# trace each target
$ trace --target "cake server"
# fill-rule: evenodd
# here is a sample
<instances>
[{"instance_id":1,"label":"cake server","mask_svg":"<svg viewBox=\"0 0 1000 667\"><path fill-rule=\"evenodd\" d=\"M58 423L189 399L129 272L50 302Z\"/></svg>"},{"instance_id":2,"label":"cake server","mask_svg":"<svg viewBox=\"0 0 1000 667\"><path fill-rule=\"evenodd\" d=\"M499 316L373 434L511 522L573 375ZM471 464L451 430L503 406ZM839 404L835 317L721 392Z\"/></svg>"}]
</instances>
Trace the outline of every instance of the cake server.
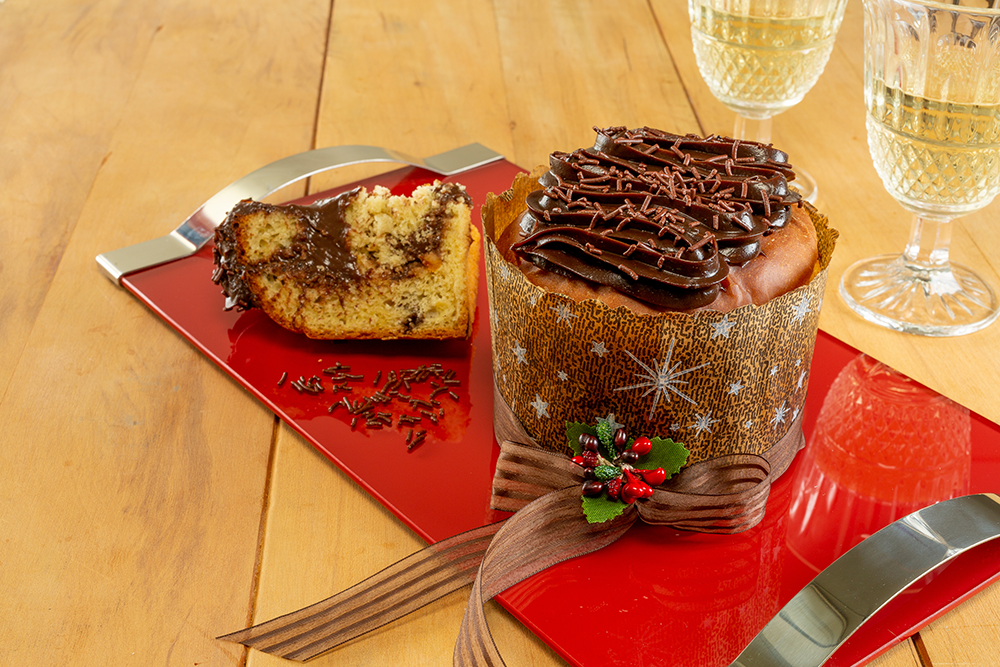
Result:
<instances>
[{"instance_id":1,"label":"cake server","mask_svg":"<svg viewBox=\"0 0 1000 667\"><path fill-rule=\"evenodd\" d=\"M819 667L863 624L887 603L912 584L936 568L968 550L1000 536L1000 497L993 494L978 494L951 499L922 509L896 521L855 546L823 571L788 602L737 657L730 667Z\"/></svg>"},{"instance_id":2,"label":"cake server","mask_svg":"<svg viewBox=\"0 0 1000 667\"><path fill-rule=\"evenodd\" d=\"M264 166L232 183L212 197L179 226L167 235L98 255L96 260L107 276L118 285L123 275L191 255L212 238L215 229L223 220L233 205L246 198L261 199L278 190L304 178L339 167L362 163L395 162L423 168L443 176L450 176L501 159L501 155L477 142L425 158L413 157L400 152L379 147L362 145L333 146L304 152L281 159Z\"/></svg>"}]
</instances>

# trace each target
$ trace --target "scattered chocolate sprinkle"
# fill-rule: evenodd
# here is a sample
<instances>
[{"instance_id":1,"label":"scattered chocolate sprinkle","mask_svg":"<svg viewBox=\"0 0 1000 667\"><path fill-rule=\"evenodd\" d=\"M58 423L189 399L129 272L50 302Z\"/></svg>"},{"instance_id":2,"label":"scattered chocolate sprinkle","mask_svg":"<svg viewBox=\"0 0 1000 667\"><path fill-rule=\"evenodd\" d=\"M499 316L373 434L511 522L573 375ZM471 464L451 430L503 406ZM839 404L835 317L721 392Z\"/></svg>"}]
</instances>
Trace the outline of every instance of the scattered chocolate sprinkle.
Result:
<instances>
[{"instance_id":1,"label":"scattered chocolate sprinkle","mask_svg":"<svg viewBox=\"0 0 1000 667\"><path fill-rule=\"evenodd\" d=\"M372 386L376 388L373 394L352 401L349 396L342 396L340 400L328 405L327 414L333 414L342 407L350 416L350 428L354 432L359 425L368 429L379 430L393 427L394 421L398 429L408 428L410 445L420 444L427 436L426 429L414 436L412 427L426 419L437 425L444 416L445 412L436 396L446 392L454 400L459 401L459 395L449 389L462 384L453 369L446 369L439 362L407 369L383 371L376 371ZM364 375L349 373L351 367L338 361L333 365L322 369L322 373L330 378L330 392L350 394L353 390L352 383L364 379ZM287 371L279 381L279 387L288 381L299 393L314 395L326 391L321 376L315 375L307 378L303 375L289 382ZM415 385L425 383L430 387L429 399L418 398L411 393L403 393L396 388L404 385L409 390ZM421 416L402 413L397 416L391 411L378 406L389 406L395 402L401 402L420 412ZM385 384L377 389L384 378Z\"/></svg>"},{"instance_id":2,"label":"scattered chocolate sprinkle","mask_svg":"<svg viewBox=\"0 0 1000 667\"><path fill-rule=\"evenodd\" d=\"M638 274L633 270L629 267L623 264L619 264L617 268L621 271L627 275L633 280L638 280Z\"/></svg>"},{"instance_id":3,"label":"scattered chocolate sprinkle","mask_svg":"<svg viewBox=\"0 0 1000 667\"><path fill-rule=\"evenodd\" d=\"M426 430L422 430L417 432L414 436L412 440L408 445L407 449L410 451L420 445L424 440L426 438L427 432Z\"/></svg>"},{"instance_id":4,"label":"scattered chocolate sprinkle","mask_svg":"<svg viewBox=\"0 0 1000 667\"><path fill-rule=\"evenodd\" d=\"M284 372L281 376L277 384L278 387L280 387L284 384L288 377L288 373Z\"/></svg>"}]
</instances>

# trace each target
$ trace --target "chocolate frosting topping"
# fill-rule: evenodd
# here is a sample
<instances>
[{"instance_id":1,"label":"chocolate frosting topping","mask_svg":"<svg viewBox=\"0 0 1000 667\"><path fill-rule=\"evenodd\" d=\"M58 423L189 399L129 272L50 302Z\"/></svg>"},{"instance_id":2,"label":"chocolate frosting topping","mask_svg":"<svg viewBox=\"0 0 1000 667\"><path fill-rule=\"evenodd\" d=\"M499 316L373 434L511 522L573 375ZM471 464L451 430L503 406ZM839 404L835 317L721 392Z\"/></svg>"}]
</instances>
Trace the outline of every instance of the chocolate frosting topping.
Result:
<instances>
[{"instance_id":1,"label":"chocolate frosting topping","mask_svg":"<svg viewBox=\"0 0 1000 667\"><path fill-rule=\"evenodd\" d=\"M714 136L676 135L649 128L595 128L597 139L592 148L550 155L550 169L539 181L543 188L527 197L527 210L520 222L522 238L511 247L523 258L553 271L575 275L661 307L680 309L698 308L715 300L731 265L745 264L760 253L759 238L787 224L791 205L799 202L799 196L786 185L795 176L786 154L767 145Z\"/></svg>"}]
</instances>

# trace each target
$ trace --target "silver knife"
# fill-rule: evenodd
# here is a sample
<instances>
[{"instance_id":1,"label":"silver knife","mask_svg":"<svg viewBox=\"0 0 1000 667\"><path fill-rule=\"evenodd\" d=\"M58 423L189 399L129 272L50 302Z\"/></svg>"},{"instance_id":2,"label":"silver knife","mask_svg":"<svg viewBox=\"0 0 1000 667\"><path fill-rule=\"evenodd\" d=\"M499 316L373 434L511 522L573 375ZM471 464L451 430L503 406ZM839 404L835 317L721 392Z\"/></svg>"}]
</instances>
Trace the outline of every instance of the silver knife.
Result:
<instances>
[{"instance_id":1,"label":"silver knife","mask_svg":"<svg viewBox=\"0 0 1000 667\"><path fill-rule=\"evenodd\" d=\"M212 197L179 226L167 235L98 255L96 261L111 280L119 284L122 276L132 272L182 258L194 253L210 239L233 205L246 198L261 199L282 188L304 178L338 167L371 162L396 162L424 168L444 176L456 174L501 159L501 155L477 142L426 158L413 157L400 152L373 146L356 145L328 147L304 152L281 159L260 168L229 185Z\"/></svg>"},{"instance_id":2,"label":"silver knife","mask_svg":"<svg viewBox=\"0 0 1000 667\"><path fill-rule=\"evenodd\" d=\"M840 557L790 600L737 657L730 667L819 667L863 624L889 601L934 569L968 550L1000 536L1000 497L993 494L978 494L947 500L920 510L898 520L869 537Z\"/></svg>"}]
</instances>

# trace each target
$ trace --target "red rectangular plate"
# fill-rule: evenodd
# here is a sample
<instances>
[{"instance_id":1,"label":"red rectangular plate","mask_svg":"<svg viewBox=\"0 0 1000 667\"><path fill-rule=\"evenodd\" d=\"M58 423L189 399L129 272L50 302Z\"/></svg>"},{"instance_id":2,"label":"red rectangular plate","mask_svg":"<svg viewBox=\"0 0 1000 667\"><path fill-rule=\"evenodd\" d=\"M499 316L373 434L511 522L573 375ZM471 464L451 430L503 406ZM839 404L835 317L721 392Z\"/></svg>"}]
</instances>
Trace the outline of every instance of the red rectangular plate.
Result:
<instances>
[{"instance_id":1,"label":"red rectangular plate","mask_svg":"<svg viewBox=\"0 0 1000 667\"><path fill-rule=\"evenodd\" d=\"M487 507L497 448L493 437L491 352L485 280L481 277L475 331L470 341L416 342L316 341L285 331L257 311L224 311L221 291L210 281L213 265L210 246L192 256L126 276L123 285L428 542L501 518ZM499 601L570 663L584 667L648 664L727 665L777 611L820 570L865 536L918 507L943 498L906 488L907 479L883 480L882 488L897 490L883 498L869 497L848 475L838 478L837 469L861 464L830 452L829 424L816 423L834 380L855 368L858 352L820 331L811 374L805 421L808 446L772 488L765 520L755 528L735 536L703 535L638 525L614 545L547 570L506 591ZM903 639L1000 575L1000 543L963 555L890 604L839 651L829 665L859 665ZM345 407L329 408L342 400L361 401L373 394L378 373L383 384L390 371L411 371L423 367L449 373L449 390L436 392L435 423L417 411L427 407L398 400L379 409L393 414L393 426L378 430L355 425ZM966 410L956 436L962 481L947 493L996 492L1000 471L1000 427ZM476 204L475 221L487 193L507 190L519 168L503 160L447 179L463 183ZM408 167L352 185L384 185L397 194L409 194L415 186L436 179L433 173ZM333 394L325 370L339 363L364 378L349 381L350 390ZM394 425L401 413L423 417L415 429L428 431L417 448L407 448L408 427ZM427 401L442 378L430 377L410 387L410 397ZM293 379L320 376L326 389L316 396L293 388ZM425 480L439 478L447 470L448 493L426 493ZM917 439L908 445L916 452L943 445ZM908 430L887 425L889 440Z\"/></svg>"}]
</instances>

